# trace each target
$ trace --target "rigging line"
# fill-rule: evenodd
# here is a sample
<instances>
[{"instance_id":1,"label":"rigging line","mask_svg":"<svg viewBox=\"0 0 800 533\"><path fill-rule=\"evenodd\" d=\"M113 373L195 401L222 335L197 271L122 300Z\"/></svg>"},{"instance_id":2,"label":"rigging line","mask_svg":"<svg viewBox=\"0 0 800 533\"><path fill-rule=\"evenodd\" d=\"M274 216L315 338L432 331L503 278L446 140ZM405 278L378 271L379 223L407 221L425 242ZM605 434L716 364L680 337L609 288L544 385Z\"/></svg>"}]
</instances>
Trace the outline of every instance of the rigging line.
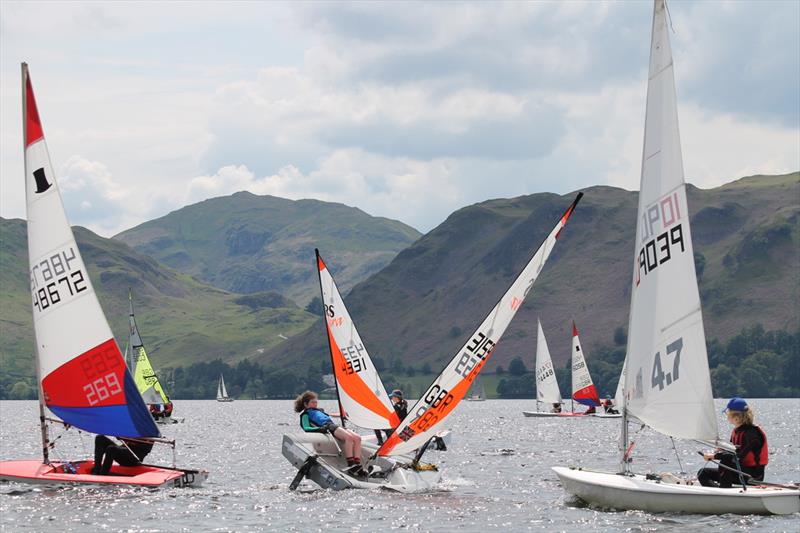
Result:
<instances>
[{"instance_id":1,"label":"rigging line","mask_svg":"<svg viewBox=\"0 0 800 533\"><path fill-rule=\"evenodd\" d=\"M664 3L665 8L668 18L670 28L674 35L676 32L674 29L671 16L668 5L667 1L665 0Z\"/></svg>"},{"instance_id":2,"label":"rigging line","mask_svg":"<svg viewBox=\"0 0 800 533\"><path fill-rule=\"evenodd\" d=\"M672 445L673 451L675 452L676 458L678 462L681 474L686 474L686 472L683 467L676 447L675 442L673 437L670 437L670 438Z\"/></svg>"}]
</instances>

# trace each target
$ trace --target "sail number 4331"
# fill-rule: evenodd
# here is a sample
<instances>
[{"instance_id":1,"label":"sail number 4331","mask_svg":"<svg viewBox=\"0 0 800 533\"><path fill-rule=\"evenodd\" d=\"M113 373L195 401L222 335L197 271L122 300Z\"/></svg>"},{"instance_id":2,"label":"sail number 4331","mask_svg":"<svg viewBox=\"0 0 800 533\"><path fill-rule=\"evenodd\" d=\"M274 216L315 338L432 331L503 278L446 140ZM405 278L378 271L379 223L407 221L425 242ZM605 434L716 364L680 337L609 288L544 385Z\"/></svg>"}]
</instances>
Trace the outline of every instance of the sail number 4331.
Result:
<instances>
[{"instance_id":1,"label":"sail number 4331","mask_svg":"<svg viewBox=\"0 0 800 533\"><path fill-rule=\"evenodd\" d=\"M651 388L657 388L661 390L678 380L680 376L679 372L681 351L683 347L683 339L679 338L666 346L666 355L674 354L672 369L665 373L662 364L662 360L660 351L655 354L651 378Z\"/></svg>"}]
</instances>

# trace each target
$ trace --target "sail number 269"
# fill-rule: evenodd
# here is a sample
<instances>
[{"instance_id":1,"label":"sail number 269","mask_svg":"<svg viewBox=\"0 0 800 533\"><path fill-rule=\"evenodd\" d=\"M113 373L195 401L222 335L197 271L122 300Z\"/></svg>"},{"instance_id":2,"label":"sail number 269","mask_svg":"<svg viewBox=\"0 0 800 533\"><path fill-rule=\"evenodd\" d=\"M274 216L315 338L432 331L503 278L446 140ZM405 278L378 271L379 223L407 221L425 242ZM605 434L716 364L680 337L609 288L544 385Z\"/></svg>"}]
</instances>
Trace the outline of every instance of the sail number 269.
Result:
<instances>
[{"instance_id":1,"label":"sail number 269","mask_svg":"<svg viewBox=\"0 0 800 533\"><path fill-rule=\"evenodd\" d=\"M674 354L672 370L665 373L662 366L662 361L660 352L656 352L654 360L651 378L651 388L658 387L659 390L663 390L667 386L678 380L680 376L679 371L680 361L680 357L683 346L683 339L679 338L666 346L666 351L667 355Z\"/></svg>"}]
</instances>

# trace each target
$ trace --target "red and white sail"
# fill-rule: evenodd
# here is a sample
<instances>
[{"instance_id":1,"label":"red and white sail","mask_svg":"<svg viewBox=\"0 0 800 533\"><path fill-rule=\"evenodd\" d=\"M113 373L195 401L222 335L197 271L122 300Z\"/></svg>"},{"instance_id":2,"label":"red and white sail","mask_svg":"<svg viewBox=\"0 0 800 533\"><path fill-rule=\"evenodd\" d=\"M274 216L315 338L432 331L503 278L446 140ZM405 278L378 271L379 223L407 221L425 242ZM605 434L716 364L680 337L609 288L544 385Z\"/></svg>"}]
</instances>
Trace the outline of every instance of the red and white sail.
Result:
<instances>
[{"instance_id":1,"label":"red and white sail","mask_svg":"<svg viewBox=\"0 0 800 533\"><path fill-rule=\"evenodd\" d=\"M717 415L714 408L700 300L695 269L679 133L673 63L670 46L666 6L663 0L656 0L652 31L641 176L636 233L624 391L626 412L656 430L669 436L714 442L718 436Z\"/></svg>"},{"instance_id":2,"label":"red and white sail","mask_svg":"<svg viewBox=\"0 0 800 533\"><path fill-rule=\"evenodd\" d=\"M572 350L572 357L571 361L572 371L572 396L573 400L588 406L599 406L600 402L598 392L591 378L581 346L577 329L573 321Z\"/></svg>"},{"instance_id":3,"label":"red and white sail","mask_svg":"<svg viewBox=\"0 0 800 533\"><path fill-rule=\"evenodd\" d=\"M419 448L438 430L438 426L445 420L464 397L471 384L485 364L497 343L530 292L536 279L553 249L562 230L583 194L579 193L573 202L508 290L477 329L414 406L389 439L388 438L377 452L382 456L404 454Z\"/></svg>"},{"instance_id":4,"label":"red and white sail","mask_svg":"<svg viewBox=\"0 0 800 533\"><path fill-rule=\"evenodd\" d=\"M49 156L27 66L22 64L23 119L29 264L38 372L44 404L65 422L92 433L132 437L158 436L159 432L132 379L98 301L66 216Z\"/></svg>"},{"instance_id":5,"label":"red and white sail","mask_svg":"<svg viewBox=\"0 0 800 533\"><path fill-rule=\"evenodd\" d=\"M325 321L330 351L340 406L347 420L360 427L368 429L387 429L394 428L401 422L393 407L378 373L345 305L334 279L317 250L316 254Z\"/></svg>"}]
</instances>

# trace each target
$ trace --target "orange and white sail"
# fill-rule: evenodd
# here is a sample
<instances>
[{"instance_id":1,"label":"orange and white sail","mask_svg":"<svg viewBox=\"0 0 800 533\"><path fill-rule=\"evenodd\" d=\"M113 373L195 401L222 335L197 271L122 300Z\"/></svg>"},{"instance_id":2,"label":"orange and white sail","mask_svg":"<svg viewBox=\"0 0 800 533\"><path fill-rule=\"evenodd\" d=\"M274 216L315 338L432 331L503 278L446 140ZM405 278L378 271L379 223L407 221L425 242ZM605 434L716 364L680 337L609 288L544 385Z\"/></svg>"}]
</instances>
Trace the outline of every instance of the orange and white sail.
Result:
<instances>
[{"instance_id":1,"label":"orange and white sail","mask_svg":"<svg viewBox=\"0 0 800 533\"><path fill-rule=\"evenodd\" d=\"M347 309L335 282L317 249L316 254L325 321L340 407L349 422L366 429L385 429L394 428L401 422L393 407L378 373Z\"/></svg>"},{"instance_id":2,"label":"orange and white sail","mask_svg":"<svg viewBox=\"0 0 800 533\"><path fill-rule=\"evenodd\" d=\"M404 454L419 448L439 429L439 425L445 420L464 397L472 383L486 363L496 344L523 303L555 245L562 230L583 194L579 193L573 202L508 290L477 329L418 401L409 411L408 415L379 449L378 454L382 456Z\"/></svg>"}]
</instances>

